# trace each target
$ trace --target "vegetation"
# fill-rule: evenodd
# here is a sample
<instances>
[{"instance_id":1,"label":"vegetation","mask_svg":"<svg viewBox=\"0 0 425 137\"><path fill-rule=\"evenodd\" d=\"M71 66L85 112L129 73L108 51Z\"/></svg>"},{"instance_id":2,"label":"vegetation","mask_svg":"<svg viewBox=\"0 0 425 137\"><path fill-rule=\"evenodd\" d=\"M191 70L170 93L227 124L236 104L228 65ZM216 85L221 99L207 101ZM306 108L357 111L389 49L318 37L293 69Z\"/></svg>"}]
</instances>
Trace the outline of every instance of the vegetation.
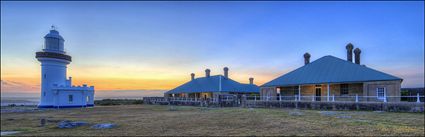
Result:
<instances>
[{"instance_id":1,"label":"vegetation","mask_svg":"<svg viewBox=\"0 0 425 137\"><path fill-rule=\"evenodd\" d=\"M417 136L424 136L424 113L400 113L384 112L362 111L320 111L314 110L280 109L244 108L207 108L183 106L136 105L123 105L119 106L97 106L93 108L58 109L53 109L40 111L19 113L2 113L1 120L1 131L23 131L14 135L50 136L96 136L100 135L109 136L162 135L172 135L176 136L191 135L205 136L206 135L245 135L249 136L276 135L288 135L286 136L298 135L302 136L311 135L327 136L332 135L363 136L381 136L385 135L400 136L412 135ZM56 128L56 123L61 120L84 121L91 123L87 126L83 126L71 129L62 129ZM90 128L90 126L99 123L114 123L118 125L116 128L99 130ZM47 122L46 126L42 127L39 126L41 118L46 118Z\"/></svg>"},{"instance_id":2,"label":"vegetation","mask_svg":"<svg viewBox=\"0 0 425 137\"><path fill-rule=\"evenodd\" d=\"M105 106L112 105L126 105L139 104L143 104L143 100L137 99L105 99L101 100L96 100L94 101L95 105L101 105Z\"/></svg>"}]
</instances>

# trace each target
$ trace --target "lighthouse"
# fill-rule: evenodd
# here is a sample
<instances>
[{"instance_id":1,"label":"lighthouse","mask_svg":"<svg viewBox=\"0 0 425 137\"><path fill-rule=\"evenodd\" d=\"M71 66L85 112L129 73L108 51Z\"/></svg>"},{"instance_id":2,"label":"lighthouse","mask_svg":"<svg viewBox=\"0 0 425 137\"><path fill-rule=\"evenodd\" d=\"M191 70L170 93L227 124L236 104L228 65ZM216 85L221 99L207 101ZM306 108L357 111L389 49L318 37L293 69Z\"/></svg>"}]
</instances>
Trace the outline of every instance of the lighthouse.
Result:
<instances>
[{"instance_id":1,"label":"lighthouse","mask_svg":"<svg viewBox=\"0 0 425 137\"><path fill-rule=\"evenodd\" d=\"M53 25L49 33L44 36L44 46L42 51L36 52L36 58L41 64L41 93L40 102L38 106L40 108L59 108L82 107L87 107L94 106L94 86L87 86L87 84L83 84L82 86L78 86L72 85L72 77L67 78L67 65L71 63L71 56L67 55L64 49L64 39L55 28Z\"/></svg>"}]
</instances>

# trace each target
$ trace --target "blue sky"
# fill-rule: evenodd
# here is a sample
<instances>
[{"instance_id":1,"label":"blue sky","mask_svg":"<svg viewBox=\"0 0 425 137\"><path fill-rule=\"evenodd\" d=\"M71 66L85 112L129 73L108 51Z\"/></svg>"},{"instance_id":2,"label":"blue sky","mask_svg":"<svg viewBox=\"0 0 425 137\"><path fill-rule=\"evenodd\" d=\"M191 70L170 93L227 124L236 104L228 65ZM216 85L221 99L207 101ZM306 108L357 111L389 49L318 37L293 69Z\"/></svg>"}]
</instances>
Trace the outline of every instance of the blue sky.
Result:
<instances>
[{"instance_id":1,"label":"blue sky","mask_svg":"<svg viewBox=\"0 0 425 137\"><path fill-rule=\"evenodd\" d=\"M36 84L39 74L39 64L34 57L34 52L41 50L44 36L54 23L65 40L65 49L73 58L68 74L98 85L103 80L118 79L122 81L107 81L113 83L124 81L130 84L143 84L134 81L144 81L146 86L129 88L156 89L166 89L182 83L190 78L188 74L195 72L198 77L206 68L210 68L213 74L221 74L224 66L230 67L230 76L242 82L248 82L248 77L255 77L257 84L262 84L303 65L303 53L309 52L313 61L325 55L331 55L344 59L346 58L345 45L350 42L362 50L361 63L369 67L403 78L402 87L424 87L424 2L373 2L363 1L361 2L1 2L1 53L2 79ZM130 85L117 85L115 88L126 89Z\"/></svg>"}]
</instances>

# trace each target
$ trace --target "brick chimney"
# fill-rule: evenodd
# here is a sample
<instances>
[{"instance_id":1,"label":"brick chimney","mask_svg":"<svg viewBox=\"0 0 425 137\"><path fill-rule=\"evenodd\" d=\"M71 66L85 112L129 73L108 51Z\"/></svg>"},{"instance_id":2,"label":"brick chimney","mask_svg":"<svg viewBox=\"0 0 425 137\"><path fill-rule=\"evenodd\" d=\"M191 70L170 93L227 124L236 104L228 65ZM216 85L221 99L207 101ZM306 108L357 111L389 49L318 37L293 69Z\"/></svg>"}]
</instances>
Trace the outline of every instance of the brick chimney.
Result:
<instances>
[{"instance_id":1,"label":"brick chimney","mask_svg":"<svg viewBox=\"0 0 425 137\"><path fill-rule=\"evenodd\" d=\"M354 48L352 44L350 43L349 42L346 46L347 52L347 61L353 62L352 61L352 55L353 57L352 52L353 48Z\"/></svg>"},{"instance_id":2,"label":"brick chimney","mask_svg":"<svg viewBox=\"0 0 425 137\"><path fill-rule=\"evenodd\" d=\"M307 51L304 55L305 66L306 65L310 63L310 57L311 57L309 53Z\"/></svg>"},{"instance_id":3,"label":"brick chimney","mask_svg":"<svg viewBox=\"0 0 425 137\"><path fill-rule=\"evenodd\" d=\"M205 72L207 78L210 77L210 69L206 69Z\"/></svg>"},{"instance_id":4,"label":"brick chimney","mask_svg":"<svg viewBox=\"0 0 425 137\"><path fill-rule=\"evenodd\" d=\"M195 78L195 74L193 73L191 73L191 80L194 80Z\"/></svg>"},{"instance_id":5,"label":"brick chimney","mask_svg":"<svg viewBox=\"0 0 425 137\"><path fill-rule=\"evenodd\" d=\"M228 78L228 71L229 71L228 67L225 67L223 68L224 72L224 77L227 78Z\"/></svg>"},{"instance_id":6,"label":"brick chimney","mask_svg":"<svg viewBox=\"0 0 425 137\"><path fill-rule=\"evenodd\" d=\"M252 78L249 78L249 84L255 84L253 83L254 79L255 78L250 77Z\"/></svg>"},{"instance_id":7,"label":"brick chimney","mask_svg":"<svg viewBox=\"0 0 425 137\"><path fill-rule=\"evenodd\" d=\"M360 56L361 50L358 48L357 47L354 51L355 57L355 62L356 64L360 64Z\"/></svg>"}]
</instances>

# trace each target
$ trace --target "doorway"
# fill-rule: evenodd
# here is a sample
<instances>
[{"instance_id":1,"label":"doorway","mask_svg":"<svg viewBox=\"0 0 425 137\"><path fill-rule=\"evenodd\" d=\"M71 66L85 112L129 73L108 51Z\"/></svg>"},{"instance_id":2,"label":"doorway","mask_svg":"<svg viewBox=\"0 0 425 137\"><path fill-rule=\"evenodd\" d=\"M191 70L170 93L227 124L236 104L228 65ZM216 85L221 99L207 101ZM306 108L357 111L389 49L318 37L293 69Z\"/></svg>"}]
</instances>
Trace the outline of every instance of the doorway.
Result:
<instances>
[{"instance_id":1,"label":"doorway","mask_svg":"<svg viewBox=\"0 0 425 137\"><path fill-rule=\"evenodd\" d=\"M317 88L316 86L315 91L316 89L315 94L315 101L321 101L321 88Z\"/></svg>"}]
</instances>

